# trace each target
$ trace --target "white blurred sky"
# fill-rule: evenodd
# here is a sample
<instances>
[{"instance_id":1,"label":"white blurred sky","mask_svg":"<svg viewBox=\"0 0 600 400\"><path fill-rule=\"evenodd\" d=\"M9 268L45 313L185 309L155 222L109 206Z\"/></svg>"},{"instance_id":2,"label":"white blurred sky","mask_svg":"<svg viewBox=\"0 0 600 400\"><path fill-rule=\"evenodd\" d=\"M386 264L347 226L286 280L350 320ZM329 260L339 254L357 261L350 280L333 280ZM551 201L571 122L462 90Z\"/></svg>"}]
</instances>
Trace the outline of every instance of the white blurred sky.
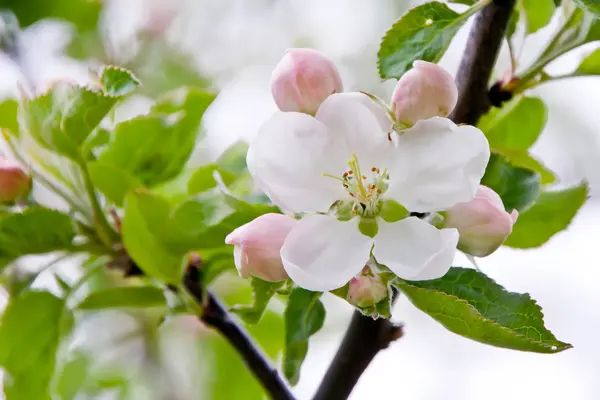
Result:
<instances>
[{"instance_id":1,"label":"white blurred sky","mask_svg":"<svg viewBox=\"0 0 600 400\"><path fill-rule=\"evenodd\" d=\"M504 248L479 263L482 270L510 290L530 293L543 308L547 325L559 339L572 343L575 348L556 355L539 355L493 348L455 336L400 297L393 319L406 323L406 336L380 354L363 376L351 398L359 400L381 396L406 400L553 399L591 400L600 398L600 349L595 343L600 324L600 266L592 256L600 234L600 204L593 198L581 211L569 228L539 249L520 251ZM124 55L136 46L131 34L148 21L154 9L186 9L177 16L175 27L169 32L170 38L192 53L198 66L215 77L222 91L204 119L209 138L200 154L214 155L239 138L251 138L261 124L275 109L269 93L270 72L286 48L302 45L318 48L338 63L347 90L368 90L386 97L393 87L393 82L381 83L377 75L375 61L380 37L405 8L394 0L371 2L356 0L181 0L177 1L107 0L109 12L105 17L105 28L112 44ZM549 104L549 120L543 135L532 151L559 175L560 185L574 184L585 178L589 181L593 193L600 194L600 115L598 111L600 83L600 77L557 82L533 90ZM61 51L71 32L68 27L56 21L50 21L28 29L26 36L29 51L26 58L39 86L53 79L65 78L84 82L87 78L87 66L64 57ZM329 317L325 328L312 343L301 381L295 390L301 400L310 398L336 349L350 314L349 306L331 299ZM0 94L15 94L18 73L7 60L0 60ZM441 63L454 73L461 57L468 29L467 25L459 34ZM552 26L528 40L523 51L524 58L531 60L552 31ZM553 64L552 71L565 72L573 69L592 45ZM507 58L504 50L499 65L507 67Z\"/></svg>"}]
</instances>

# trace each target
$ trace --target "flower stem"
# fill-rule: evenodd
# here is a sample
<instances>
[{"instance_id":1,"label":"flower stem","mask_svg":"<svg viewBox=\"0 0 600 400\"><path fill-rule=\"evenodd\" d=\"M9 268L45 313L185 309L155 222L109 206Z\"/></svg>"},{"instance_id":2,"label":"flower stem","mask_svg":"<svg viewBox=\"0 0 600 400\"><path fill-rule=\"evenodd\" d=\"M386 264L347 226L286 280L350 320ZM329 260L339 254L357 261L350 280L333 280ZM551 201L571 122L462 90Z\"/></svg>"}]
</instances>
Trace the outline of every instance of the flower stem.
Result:
<instances>
[{"instance_id":1,"label":"flower stem","mask_svg":"<svg viewBox=\"0 0 600 400\"><path fill-rule=\"evenodd\" d=\"M80 162L79 164L81 168L85 186L85 189L88 195L94 214L94 224L99 238L107 248L111 249L115 241L118 240L118 235L114 229L110 225L101 207L94 188L89 171L85 162Z\"/></svg>"}]
</instances>

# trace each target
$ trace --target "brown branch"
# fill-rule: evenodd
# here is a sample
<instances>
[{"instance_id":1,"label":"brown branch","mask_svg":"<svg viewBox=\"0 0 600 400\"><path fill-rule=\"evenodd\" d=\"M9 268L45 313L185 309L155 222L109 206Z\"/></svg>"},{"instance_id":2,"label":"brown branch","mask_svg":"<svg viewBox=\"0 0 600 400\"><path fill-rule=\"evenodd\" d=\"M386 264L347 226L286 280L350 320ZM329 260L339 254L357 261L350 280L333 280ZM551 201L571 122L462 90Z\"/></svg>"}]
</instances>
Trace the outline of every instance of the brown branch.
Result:
<instances>
[{"instance_id":1,"label":"brown branch","mask_svg":"<svg viewBox=\"0 0 600 400\"><path fill-rule=\"evenodd\" d=\"M475 125L481 116L486 113L492 104L488 86L513 8L516 0L495 0L477 14L470 32L464 55L460 64L456 80L458 88L458 103L450 117L454 122ZM491 99L496 103L496 99Z\"/></svg>"},{"instance_id":2,"label":"brown branch","mask_svg":"<svg viewBox=\"0 0 600 400\"><path fill-rule=\"evenodd\" d=\"M232 317L223 305L210 291L205 292L202 286L198 267L191 262L185 274L183 283L187 290L201 306L203 311L199 318L203 323L215 329L232 345L242 358L249 371L251 371L273 400L296 400L286 382L282 379L277 370L244 330Z\"/></svg>"},{"instance_id":3,"label":"brown branch","mask_svg":"<svg viewBox=\"0 0 600 400\"><path fill-rule=\"evenodd\" d=\"M403 333L402 326L393 324L390 320L381 318L376 320L363 316L360 312L355 311L345 336L313 400L340 400L347 399L362 374L376 355L382 350L388 347L391 342L401 337Z\"/></svg>"},{"instance_id":4,"label":"brown branch","mask_svg":"<svg viewBox=\"0 0 600 400\"><path fill-rule=\"evenodd\" d=\"M490 107L492 103L488 86L501 44L516 0L495 0L477 14L467 43L467 47L460 65L456 80L459 93L458 103L451 117L457 123L476 124L479 119ZM402 328L384 319L373 320L355 311L345 336L313 400L342 400L347 399L362 374L376 355L394 340L402 336Z\"/></svg>"}]
</instances>

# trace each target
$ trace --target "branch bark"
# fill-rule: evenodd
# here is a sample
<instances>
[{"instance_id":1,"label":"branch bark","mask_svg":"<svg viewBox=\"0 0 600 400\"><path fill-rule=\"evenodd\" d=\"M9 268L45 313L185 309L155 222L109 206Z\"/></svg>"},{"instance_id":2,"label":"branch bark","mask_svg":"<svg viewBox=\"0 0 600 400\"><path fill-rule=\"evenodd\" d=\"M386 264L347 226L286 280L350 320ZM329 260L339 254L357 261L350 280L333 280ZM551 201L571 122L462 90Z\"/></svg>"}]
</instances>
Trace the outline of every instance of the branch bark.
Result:
<instances>
[{"instance_id":1,"label":"branch bark","mask_svg":"<svg viewBox=\"0 0 600 400\"><path fill-rule=\"evenodd\" d=\"M362 374L377 354L382 350L388 347L391 342L401 337L403 333L402 326L393 324L390 320L380 318L376 320L363 316L360 312L355 311L345 336L313 400L340 400L347 399Z\"/></svg>"},{"instance_id":2,"label":"branch bark","mask_svg":"<svg viewBox=\"0 0 600 400\"><path fill-rule=\"evenodd\" d=\"M241 356L249 371L251 371L273 400L296 400L286 382L282 379L277 370L244 330L231 316L224 306L210 291L204 292L201 282L198 266L190 263L185 274L183 283L187 290L202 307L203 313L199 318L202 322L218 331L236 350Z\"/></svg>"},{"instance_id":3,"label":"branch bark","mask_svg":"<svg viewBox=\"0 0 600 400\"><path fill-rule=\"evenodd\" d=\"M458 91L458 103L450 117L454 122L475 125L481 116L487 112L492 104L489 93L489 83L514 5L516 0L495 0L477 14L468 38L465 52L460 64L456 80Z\"/></svg>"},{"instance_id":4,"label":"branch bark","mask_svg":"<svg viewBox=\"0 0 600 400\"><path fill-rule=\"evenodd\" d=\"M476 124L480 117L485 114L492 104L488 86L506 29L516 0L494 0L477 14L468 39L466 50L460 64L459 71L456 78L459 96L457 105L450 118L457 123ZM384 349L394 340L402 336L402 327L394 325L391 321L381 319L373 320L355 311L345 336L313 400L342 400L347 399L362 374L377 354Z\"/></svg>"}]
</instances>

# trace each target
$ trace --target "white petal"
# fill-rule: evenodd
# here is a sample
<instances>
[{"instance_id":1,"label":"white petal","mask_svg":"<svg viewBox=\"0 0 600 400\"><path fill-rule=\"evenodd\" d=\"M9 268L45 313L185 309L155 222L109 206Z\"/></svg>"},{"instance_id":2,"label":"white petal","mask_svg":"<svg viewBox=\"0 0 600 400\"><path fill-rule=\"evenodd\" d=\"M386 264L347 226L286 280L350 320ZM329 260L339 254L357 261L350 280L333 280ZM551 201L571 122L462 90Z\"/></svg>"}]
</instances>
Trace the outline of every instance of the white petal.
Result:
<instances>
[{"instance_id":1,"label":"white petal","mask_svg":"<svg viewBox=\"0 0 600 400\"><path fill-rule=\"evenodd\" d=\"M341 184L337 181L322 174L326 173L340 177L346 168L347 154L340 152L334 137L325 125L308 115L294 112L278 112L262 126L248 151L247 160L248 167L258 186L270 197L272 201L283 209L295 212L317 211L326 212L333 202L347 196Z\"/></svg>"},{"instance_id":2,"label":"white petal","mask_svg":"<svg viewBox=\"0 0 600 400\"><path fill-rule=\"evenodd\" d=\"M292 230L288 236L281 250L281 255L284 267L290 278L297 284L306 289L316 291L329 291L343 286L361 271L369 259L373 240L358 231L358 217L344 222L323 214L303 218Z\"/></svg>"},{"instance_id":3,"label":"white petal","mask_svg":"<svg viewBox=\"0 0 600 400\"><path fill-rule=\"evenodd\" d=\"M398 146L395 151L389 171L390 175L390 187L386 193L386 197L396 200L411 211L422 212L445 210L458 203L470 201L474 196L489 160L490 153L488 141L480 130L470 125L457 126L447 118L436 117L420 121L398 138Z\"/></svg>"},{"instance_id":4,"label":"white petal","mask_svg":"<svg viewBox=\"0 0 600 400\"><path fill-rule=\"evenodd\" d=\"M347 92L343 95L346 96L353 97L367 107L379 122L382 131L387 133L388 132L392 132L394 123L387 112L382 107L382 106L363 93L359 92Z\"/></svg>"},{"instance_id":5,"label":"white petal","mask_svg":"<svg viewBox=\"0 0 600 400\"><path fill-rule=\"evenodd\" d=\"M408 280L427 280L441 277L446 274L452 264L459 236L456 229L438 229L426 222L415 217L410 217L394 223L380 222L378 234L375 238L375 246L372 252L378 262L386 266L399 277Z\"/></svg>"},{"instance_id":6,"label":"white petal","mask_svg":"<svg viewBox=\"0 0 600 400\"><path fill-rule=\"evenodd\" d=\"M327 126L331 132L335 132L340 141L340 145L345 143L348 162L353 153L357 155L360 166L366 170L374 167L383 168L387 167L387 161L394 144L388 138L388 131L384 130L380 122L380 118L385 118L384 111L381 109L377 118L375 107L370 108L364 104L366 96L360 93L340 93L329 96L320 107L315 118Z\"/></svg>"}]
</instances>

